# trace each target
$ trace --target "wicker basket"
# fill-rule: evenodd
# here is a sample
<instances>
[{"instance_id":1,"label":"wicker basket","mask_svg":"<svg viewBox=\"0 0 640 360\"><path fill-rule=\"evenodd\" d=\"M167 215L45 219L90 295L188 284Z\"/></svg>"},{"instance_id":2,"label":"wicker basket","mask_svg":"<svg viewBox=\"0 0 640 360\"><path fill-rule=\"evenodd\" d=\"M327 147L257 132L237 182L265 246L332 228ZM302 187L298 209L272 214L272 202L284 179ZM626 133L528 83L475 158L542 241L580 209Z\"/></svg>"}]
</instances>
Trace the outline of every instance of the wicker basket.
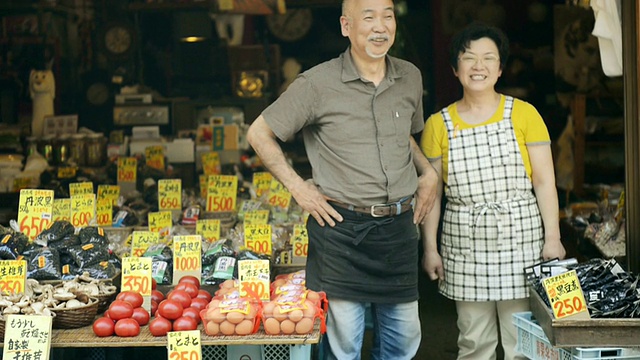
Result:
<instances>
[{"instance_id":1,"label":"wicker basket","mask_svg":"<svg viewBox=\"0 0 640 360\"><path fill-rule=\"evenodd\" d=\"M106 310L107 310L110 305L115 299L118 293L118 291L114 291L113 293L107 294L102 294L93 296L91 296L97 298L98 302L97 314L101 314Z\"/></svg>"},{"instance_id":2,"label":"wicker basket","mask_svg":"<svg viewBox=\"0 0 640 360\"><path fill-rule=\"evenodd\" d=\"M57 315L53 318L52 327L55 329L70 329L83 327L92 324L97 314L99 302L95 297L90 297L87 305L71 309L50 309Z\"/></svg>"}]
</instances>

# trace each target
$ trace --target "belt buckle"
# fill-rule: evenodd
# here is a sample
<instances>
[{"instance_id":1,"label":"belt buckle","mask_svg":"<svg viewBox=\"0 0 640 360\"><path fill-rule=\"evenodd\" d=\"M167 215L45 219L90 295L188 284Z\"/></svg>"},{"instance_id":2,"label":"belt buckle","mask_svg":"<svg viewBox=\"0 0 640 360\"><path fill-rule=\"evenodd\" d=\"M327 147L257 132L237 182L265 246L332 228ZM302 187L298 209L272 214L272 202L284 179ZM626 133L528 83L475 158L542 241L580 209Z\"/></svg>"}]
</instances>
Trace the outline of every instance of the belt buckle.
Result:
<instances>
[{"instance_id":1,"label":"belt buckle","mask_svg":"<svg viewBox=\"0 0 640 360\"><path fill-rule=\"evenodd\" d=\"M386 215L380 215L375 213L375 209L378 207L387 207L390 205L383 203L379 204L375 204L370 207L370 215L373 217L383 217Z\"/></svg>"}]
</instances>

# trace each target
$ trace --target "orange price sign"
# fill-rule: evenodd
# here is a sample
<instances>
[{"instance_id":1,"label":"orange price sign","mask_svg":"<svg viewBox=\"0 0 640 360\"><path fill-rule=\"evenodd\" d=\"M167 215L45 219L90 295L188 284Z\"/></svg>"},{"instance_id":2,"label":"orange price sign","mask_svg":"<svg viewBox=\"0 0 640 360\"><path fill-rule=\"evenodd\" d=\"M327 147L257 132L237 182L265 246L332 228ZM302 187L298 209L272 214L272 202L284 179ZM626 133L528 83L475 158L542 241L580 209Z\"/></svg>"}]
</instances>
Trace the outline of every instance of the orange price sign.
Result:
<instances>
[{"instance_id":1,"label":"orange price sign","mask_svg":"<svg viewBox=\"0 0 640 360\"><path fill-rule=\"evenodd\" d=\"M137 178L137 159L134 157L118 157L117 175L117 179L118 183L125 182L136 182Z\"/></svg>"},{"instance_id":2,"label":"orange price sign","mask_svg":"<svg viewBox=\"0 0 640 360\"><path fill-rule=\"evenodd\" d=\"M221 174L221 165L219 156L219 152L208 152L202 154L202 163L203 171L205 175L216 175Z\"/></svg>"},{"instance_id":3,"label":"orange price sign","mask_svg":"<svg viewBox=\"0 0 640 360\"><path fill-rule=\"evenodd\" d=\"M160 145L150 146L145 148L145 162L148 167L162 170L166 169L165 168L164 147Z\"/></svg>"},{"instance_id":4,"label":"orange price sign","mask_svg":"<svg viewBox=\"0 0 640 360\"><path fill-rule=\"evenodd\" d=\"M120 193L120 187L117 185L98 185L97 196L98 201L103 200L111 200L112 204L116 206Z\"/></svg>"},{"instance_id":5,"label":"orange price sign","mask_svg":"<svg viewBox=\"0 0 640 360\"><path fill-rule=\"evenodd\" d=\"M95 218L96 209L95 198L95 194L84 194L71 197L71 224L75 227L83 227L88 226L91 220Z\"/></svg>"},{"instance_id":6,"label":"orange price sign","mask_svg":"<svg viewBox=\"0 0 640 360\"><path fill-rule=\"evenodd\" d=\"M0 293L11 293L18 294L24 292L27 272L27 265L25 260L2 260L0 263ZM8 233L0 242L5 244L12 237Z\"/></svg>"},{"instance_id":7,"label":"orange price sign","mask_svg":"<svg viewBox=\"0 0 640 360\"><path fill-rule=\"evenodd\" d=\"M135 257L139 257L143 256L146 251L151 245L159 243L159 235L157 232L147 231L133 231L132 235L131 248L131 256Z\"/></svg>"},{"instance_id":8,"label":"orange price sign","mask_svg":"<svg viewBox=\"0 0 640 360\"><path fill-rule=\"evenodd\" d=\"M269 191L271 184L272 178L272 174L268 172L257 172L253 174L252 185L254 186L257 196L260 197L264 193Z\"/></svg>"},{"instance_id":9,"label":"orange price sign","mask_svg":"<svg viewBox=\"0 0 640 360\"><path fill-rule=\"evenodd\" d=\"M206 210L210 212L228 212L236 210L237 192L238 180L237 176L223 175L213 175L208 177L207 192L207 199Z\"/></svg>"},{"instance_id":10,"label":"orange price sign","mask_svg":"<svg viewBox=\"0 0 640 360\"><path fill-rule=\"evenodd\" d=\"M173 267L174 271L173 276L173 285L177 284L182 277L186 275L191 275L201 279L201 263L202 241L200 235L184 235L182 236L174 236L173 241Z\"/></svg>"},{"instance_id":11,"label":"orange price sign","mask_svg":"<svg viewBox=\"0 0 640 360\"><path fill-rule=\"evenodd\" d=\"M70 183L69 186L69 193L71 197L73 197L79 195L89 194L93 194L93 183L91 182L81 182L79 183Z\"/></svg>"},{"instance_id":12,"label":"orange price sign","mask_svg":"<svg viewBox=\"0 0 640 360\"><path fill-rule=\"evenodd\" d=\"M271 182L269 192L268 198L268 202L271 206L276 207L283 209L288 209L291 201L291 194L279 181L274 178Z\"/></svg>"},{"instance_id":13,"label":"orange price sign","mask_svg":"<svg viewBox=\"0 0 640 360\"><path fill-rule=\"evenodd\" d=\"M188 331L172 331L167 333L167 338L168 360L202 360L201 348L200 330L190 330Z\"/></svg>"},{"instance_id":14,"label":"orange price sign","mask_svg":"<svg viewBox=\"0 0 640 360\"><path fill-rule=\"evenodd\" d=\"M256 225L267 224L269 219L269 210L255 210L253 211L249 211L244 214L244 226L251 225Z\"/></svg>"},{"instance_id":15,"label":"orange price sign","mask_svg":"<svg viewBox=\"0 0 640 360\"><path fill-rule=\"evenodd\" d=\"M113 213L112 207L112 203L110 199L103 200L98 200L96 207L96 212L97 222L98 226L113 226L113 221L112 217Z\"/></svg>"},{"instance_id":16,"label":"orange price sign","mask_svg":"<svg viewBox=\"0 0 640 360\"><path fill-rule=\"evenodd\" d=\"M293 234L291 238L292 250L292 264L305 264L308 253L308 235L307 230L305 224L295 224L293 230Z\"/></svg>"},{"instance_id":17,"label":"orange price sign","mask_svg":"<svg viewBox=\"0 0 640 360\"><path fill-rule=\"evenodd\" d=\"M71 217L71 199L67 198L61 199L54 199L53 208L52 215L53 213L53 222L60 221L69 221L70 223Z\"/></svg>"},{"instance_id":18,"label":"orange price sign","mask_svg":"<svg viewBox=\"0 0 640 360\"><path fill-rule=\"evenodd\" d=\"M551 305L555 318L560 319L571 317L590 318L585 299L575 269L567 272L543 279L543 285Z\"/></svg>"},{"instance_id":19,"label":"orange price sign","mask_svg":"<svg viewBox=\"0 0 640 360\"><path fill-rule=\"evenodd\" d=\"M244 243L247 248L255 252L262 254L272 255L272 245L271 234L272 232L271 225L267 224L263 224L259 225L251 225L245 226L244 239Z\"/></svg>"},{"instance_id":20,"label":"orange price sign","mask_svg":"<svg viewBox=\"0 0 640 360\"><path fill-rule=\"evenodd\" d=\"M20 193L18 211L18 223L21 232L31 240L35 239L38 234L49 226L51 222L53 209L54 197L54 190L26 189L22 189Z\"/></svg>"},{"instance_id":21,"label":"orange price sign","mask_svg":"<svg viewBox=\"0 0 640 360\"><path fill-rule=\"evenodd\" d=\"M147 311L151 310L152 278L152 257L122 257L121 291L131 291L139 293L143 296L144 301L143 306Z\"/></svg>"},{"instance_id":22,"label":"orange price sign","mask_svg":"<svg viewBox=\"0 0 640 360\"><path fill-rule=\"evenodd\" d=\"M214 242L220 239L221 229L221 224L219 219L199 219L196 223L196 234L201 236L204 241L210 242Z\"/></svg>"},{"instance_id":23,"label":"orange price sign","mask_svg":"<svg viewBox=\"0 0 640 360\"><path fill-rule=\"evenodd\" d=\"M238 260L238 278L240 282L240 288L241 296L245 296L248 294L255 294L262 300L267 302L270 298L270 267L269 260Z\"/></svg>"},{"instance_id":24,"label":"orange price sign","mask_svg":"<svg viewBox=\"0 0 640 360\"><path fill-rule=\"evenodd\" d=\"M150 212L148 215L148 225L149 231L157 233L162 241L168 241L169 234L172 226L172 215L170 211L161 211L157 212Z\"/></svg>"},{"instance_id":25,"label":"orange price sign","mask_svg":"<svg viewBox=\"0 0 640 360\"><path fill-rule=\"evenodd\" d=\"M181 187L181 179L162 179L158 181L158 202L159 210L182 210Z\"/></svg>"}]
</instances>

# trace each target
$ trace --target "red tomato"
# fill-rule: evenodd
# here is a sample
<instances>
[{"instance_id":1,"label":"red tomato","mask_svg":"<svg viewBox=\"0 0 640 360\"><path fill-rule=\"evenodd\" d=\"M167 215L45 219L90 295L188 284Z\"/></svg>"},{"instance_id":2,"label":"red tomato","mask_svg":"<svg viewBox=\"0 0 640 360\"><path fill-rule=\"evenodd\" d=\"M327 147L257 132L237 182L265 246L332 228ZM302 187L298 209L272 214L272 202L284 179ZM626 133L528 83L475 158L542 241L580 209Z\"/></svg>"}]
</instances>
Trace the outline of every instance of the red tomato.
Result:
<instances>
[{"instance_id":1,"label":"red tomato","mask_svg":"<svg viewBox=\"0 0 640 360\"><path fill-rule=\"evenodd\" d=\"M155 316L158 307L158 303L157 302L152 300L151 303L151 314L154 314Z\"/></svg>"},{"instance_id":2,"label":"red tomato","mask_svg":"<svg viewBox=\"0 0 640 360\"><path fill-rule=\"evenodd\" d=\"M142 307L138 307L134 309L133 313L132 318L138 322L140 326L144 326L148 323L150 319L150 315L148 311Z\"/></svg>"},{"instance_id":3,"label":"red tomato","mask_svg":"<svg viewBox=\"0 0 640 360\"><path fill-rule=\"evenodd\" d=\"M200 288L200 281L197 277L190 275L186 275L181 278L180 277L179 283L181 283L185 282L194 284L198 288Z\"/></svg>"},{"instance_id":4,"label":"red tomato","mask_svg":"<svg viewBox=\"0 0 640 360\"><path fill-rule=\"evenodd\" d=\"M123 291L125 292L121 292L116 296L116 300L121 300L129 302L133 307L134 308L141 307L144 301L142 295L136 292L130 291Z\"/></svg>"},{"instance_id":5,"label":"red tomato","mask_svg":"<svg viewBox=\"0 0 640 360\"><path fill-rule=\"evenodd\" d=\"M118 320L132 317L134 307L129 302L122 300L114 300L110 305L108 311L109 317L114 320Z\"/></svg>"},{"instance_id":6,"label":"red tomato","mask_svg":"<svg viewBox=\"0 0 640 360\"><path fill-rule=\"evenodd\" d=\"M190 307L197 308L195 309L201 310L205 309L209 303L210 302L205 299L201 298L196 298L192 299Z\"/></svg>"},{"instance_id":7,"label":"red tomato","mask_svg":"<svg viewBox=\"0 0 640 360\"><path fill-rule=\"evenodd\" d=\"M171 320L175 320L181 316L184 308L180 302L170 299L166 299L158 304L158 308L157 313L162 317Z\"/></svg>"},{"instance_id":8,"label":"red tomato","mask_svg":"<svg viewBox=\"0 0 640 360\"><path fill-rule=\"evenodd\" d=\"M208 302L211 301L212 297L212 295L207 291L208 290L200 289L198 293L197 298L203 298L207 300Z\"/></svg>"},{"instance_id":9,"label":"red tomato","mask_svg":"<svg viewBox=\"0 0 640 360\"><path fill-rule=\"evenodd\" d=\"M167 299L172 300L179 302L182 306L184 308L186 308L190 306L192 299L190 295L184 290L173 290L167 295Z\"/></svg>"},{"instance_id":10,"label":"red tomato","mask_svg":"<svg viewBox=\"0 0 640 360\"><path fill-rule=\"evenodd\" d=\"M188 316L182 316L173 321L173 331L177 331L196 330L198 326L198 325L197 321L193 318Z\"/></svg>"},{"instance_id":11,"label":"red tomato","mask_svg":"<svg viewBox=\"0 0 640 360\"><path fill-rule=\"evenodd\" d=\"M152 290L156 290L157 288L157 280L156 282L155 278L152 277Z\"/></svg>"},{"instance_id":12,"label":"red tomato","mask_svg":"<svg viewBox=\"0 0 640 360\"><path fill-rule=\"evenodd\" d=\"M201 321L200 314L200 310L196 308L192 307L184 308L182 316L186 316L194 318L198 325Z\"/></svg>"},{"instance_id":13,"label":"red tomato","mask_svg":"<svg viewBox=\"0 0 640 360\"><path fill-rule=\"evenodd\" d=\"M137 336L140 332L140 326L137 321L131 318L124 318L126 319L121 319L117 321L114 327L115 332L117 336L124 337L133 337Z\"/></svg>"},{"instance_id":14,"label":"red tomato","mask_svg":"<svg viewBox=\"0 0 640 360\"><path fill-rule=\"evenodd\" d=\"M105 317L101 317L94 321L93 326L93 331L97 336L102 337L106 337L114 335L114 322L109 318Z\"/></svg>"},{"instance_id":15,"label":"red tomato","mask_svg":"<svg viewBox=\"0 0 640 360\"><path fill-rule=\"evenodd\" d=\"M157 290L152 290L151 297L151 299L159 303L163 300L165 299L165 297L163 293Z\"/></svg>"},{"instance_id":16,"label":"red tomato","mask_svg":"<svg viewBox=\"0 0 640 360\"><path fill-rule=\"evenodd\" d=\"M149 330L153 336L166 336L167 332L172 331L172 323L170 320L160 317L153 319L149 324Z\"/></svg>"},{"instance_id":17,"label":"red tomato","mask_svg":"<svg viewBox=\"0 0 640 360\"><path fill-rule=\"evenodd\" d=\"M199 289L195 284L188 282L182 282L180 283L179 283L175 286L174 291L177 290L182 290L188 293L189 295L192 299L198 296Z\"/></svg>"}]
</instances>

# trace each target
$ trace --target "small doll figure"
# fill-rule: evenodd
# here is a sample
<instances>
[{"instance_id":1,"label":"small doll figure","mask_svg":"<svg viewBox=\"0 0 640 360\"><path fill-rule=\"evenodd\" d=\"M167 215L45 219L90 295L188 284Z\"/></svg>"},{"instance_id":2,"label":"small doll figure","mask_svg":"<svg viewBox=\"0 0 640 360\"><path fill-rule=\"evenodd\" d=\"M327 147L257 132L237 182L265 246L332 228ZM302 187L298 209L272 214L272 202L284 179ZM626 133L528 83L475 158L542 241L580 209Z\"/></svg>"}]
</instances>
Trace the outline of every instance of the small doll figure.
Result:
<instances>
[{"instance_id":1,"label":"small doll figure","mask_svg":"<svg viewBox=\"0 0 640 360\"><path fill-rule=\"evenodd\" d=\"M44 128L44 117L54 115L54 105L53 101L55 97L55 79L51 70L38 70L32 69L30 73L29 82L29 89L31 98L33 103L32 114L31 135L40 138L43 136Z\"/></svg>"}]
</instances>

